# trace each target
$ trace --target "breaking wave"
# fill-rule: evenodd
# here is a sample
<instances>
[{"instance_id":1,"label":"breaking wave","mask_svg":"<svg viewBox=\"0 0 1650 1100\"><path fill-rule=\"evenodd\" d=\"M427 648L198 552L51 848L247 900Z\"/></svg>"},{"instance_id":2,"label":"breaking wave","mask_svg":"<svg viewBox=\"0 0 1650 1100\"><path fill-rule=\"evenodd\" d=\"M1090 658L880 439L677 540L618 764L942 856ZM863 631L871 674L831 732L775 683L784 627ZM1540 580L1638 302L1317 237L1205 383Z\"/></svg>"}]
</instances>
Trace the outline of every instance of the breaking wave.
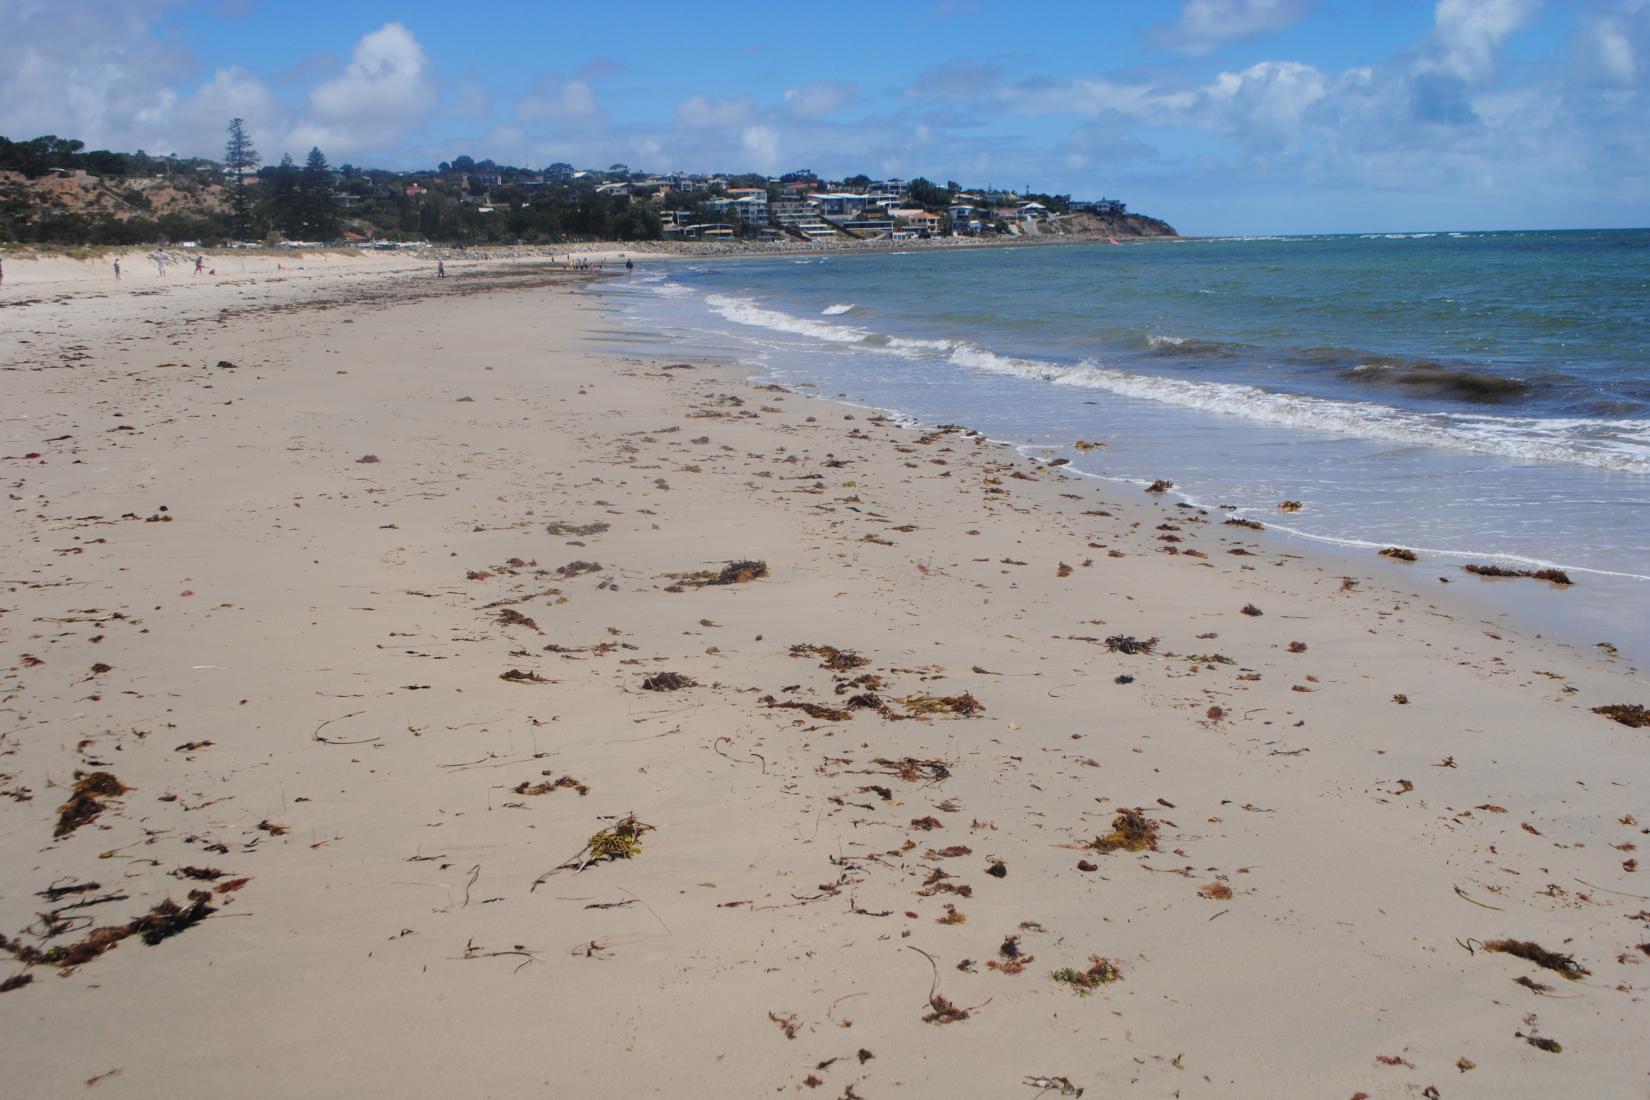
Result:
<instances>
[{"instance_id":1,"label":"breaking wave","mask_svg":"<svg viewBox=\"0 0 1650 1100\"><path fill-rule=\"evenodd\" d=\"M821 311L821 314L825 316L836 316L845 314L851 311L855 308L854 304L849 303L847 304L835 304L828 306Z\"/></svg>"},{"instance_id":2,"label":"breaking wave","mask_svg":"<svg viewBox=\"0 0 1650 1100\"><path fill-rule=\"evenodd\" d=\"M1457 412L1416 412L1381 404L1281 393L1242 383L1185 380L1122 370L1086 358L1074 364L1004 356L965 341L922 340L871 333L851 326L795 317L742 298L713 294L705 300L722 317L740 324L909 357L939 358L961 368L1092 390L1269 424L1428 447L1439 447L1528 461L1571 463L1632 472L1650 472L1650 419L1533 418ZM1515 380L1421 364L1399 367L1374 362L1361 379L1374 384L1454 390L1457 397L1476 392L1478 401L1506 384L1525 385Z\"/></svg>"}]
</instances>

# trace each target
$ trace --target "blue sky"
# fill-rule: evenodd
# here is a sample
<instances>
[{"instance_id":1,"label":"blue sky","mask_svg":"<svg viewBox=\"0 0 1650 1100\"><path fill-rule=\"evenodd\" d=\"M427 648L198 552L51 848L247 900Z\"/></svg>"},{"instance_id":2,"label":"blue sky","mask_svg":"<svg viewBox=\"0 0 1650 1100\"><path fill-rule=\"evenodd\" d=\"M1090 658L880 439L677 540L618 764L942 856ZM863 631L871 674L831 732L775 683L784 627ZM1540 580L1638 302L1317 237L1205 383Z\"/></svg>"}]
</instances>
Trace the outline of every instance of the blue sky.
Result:
<instances>
[{"instance_id":1,"label":"blue sky","mask_svg":"<svg viewBox=\"0 0 1650 1100\"><path fill-rule=\"evenodd\" d=\"M863 172L1120 198L1193 234L1650 225L1650 0L1205 0L1020 4L970 0L863 7L844 20L819 19L829 6L746 3L367 2L299 0L0 0L0 133L16 139L50 132L113 148L219 156L226 118L243 115L267 160L319 145L334 163L415 168L466 154L537 167L555 161L666 170Z\"/></svg>"}]
</instances>

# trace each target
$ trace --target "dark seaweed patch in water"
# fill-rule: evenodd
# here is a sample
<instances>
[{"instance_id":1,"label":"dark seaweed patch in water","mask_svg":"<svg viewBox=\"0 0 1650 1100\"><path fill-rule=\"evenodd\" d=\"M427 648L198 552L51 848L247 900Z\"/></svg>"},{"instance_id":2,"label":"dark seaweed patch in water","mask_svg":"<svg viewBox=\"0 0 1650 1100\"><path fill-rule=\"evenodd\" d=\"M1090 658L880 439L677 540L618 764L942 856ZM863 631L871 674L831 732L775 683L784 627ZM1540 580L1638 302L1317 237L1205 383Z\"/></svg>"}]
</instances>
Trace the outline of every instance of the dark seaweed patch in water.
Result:
<instances>
[{"instance_id":1,"label":"dark seaweed patch in water","mask_svg":"<svg viewBox=\"0 0 1650 1100\"><path fill-rule=\"evenodd\" d=\"M1365 385L1391 387L1421 395L1479 403L1499 403L1519 399L1533 392L1531 384L1521 379L1452 367L1438 363L1369 356L1353 368L1340 372L1343 379Z\"/></svg>"},{"instance_id":2,"label":"dark seaweed patch in water","mask_svg":"<svg viewBox=\"0 0 1650 1100\"><path fill-rule=\"evenodd\" d=\"M1165 358L1218 359L1224 360L1253 358L1264 350L1252 344L1160 335L1146 336L1147 351L1152 355Z\"/></svg>"}]
</instances>

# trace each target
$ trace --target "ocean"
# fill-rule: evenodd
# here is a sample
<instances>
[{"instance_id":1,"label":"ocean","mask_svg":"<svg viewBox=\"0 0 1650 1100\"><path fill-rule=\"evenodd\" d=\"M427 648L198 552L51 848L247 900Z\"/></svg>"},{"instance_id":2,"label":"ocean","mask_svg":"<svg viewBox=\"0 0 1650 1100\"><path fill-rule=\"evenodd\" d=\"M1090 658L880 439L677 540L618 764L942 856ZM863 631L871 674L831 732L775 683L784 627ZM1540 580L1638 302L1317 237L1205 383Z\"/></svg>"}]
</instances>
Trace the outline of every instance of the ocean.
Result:
<instances>
[{"instance_id":1,"label":"ocean","mask_svg":"<svg viewBox=\"0 0 1650 1100\"><path fill-rule=\"evenodd\" d=\"M736 361L784 385L932 423L963 423L1041 458L1067 457L1072 473L1129 485L1170 479L1180 500L1262 522L1281 537L1361 556L1386 545L1415 549L1429 575L1457 575L1466 561L1569 571L1573 590L1500 592L1496 598L1580 645L1607 639L1650 660L1650 230L1593 231L1429 233L1250 238L691 261L649 265L599 291L634 329L657 333L676 348Z\"/></svg>"}]
</instances>

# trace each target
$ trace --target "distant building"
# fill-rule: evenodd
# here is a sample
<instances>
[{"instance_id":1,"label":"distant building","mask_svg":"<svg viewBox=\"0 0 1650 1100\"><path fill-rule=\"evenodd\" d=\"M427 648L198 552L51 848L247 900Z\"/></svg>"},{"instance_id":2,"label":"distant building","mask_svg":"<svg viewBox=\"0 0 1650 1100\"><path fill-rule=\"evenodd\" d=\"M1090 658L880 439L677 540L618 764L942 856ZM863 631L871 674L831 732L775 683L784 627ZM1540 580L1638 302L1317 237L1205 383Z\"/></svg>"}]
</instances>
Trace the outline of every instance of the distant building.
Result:
<instances>
[{"instance_id":1,"label":"distant building","mask_svg":"<svg viewBox=\"0 0 1650 1100\"><path fill-rule=\"evenodd\" d=\"M828 219L851 218L859 215L871 201L867 195L849 192L816 192L808 194L808 200L816 205L821 214Z\"/></svg>"},{"instance_id":2,"label":"distant building","mask_svg":"<svg viewBox=\"0 0 1650 1100\"><path fill-rule=\"evenodd\" d=\"M561 162L557 162L548 166L544 171L544 178L546 182L555 183L564 183L569 181L573 178L575 171L572 165Z\"/></svg>"}]
</instances>

